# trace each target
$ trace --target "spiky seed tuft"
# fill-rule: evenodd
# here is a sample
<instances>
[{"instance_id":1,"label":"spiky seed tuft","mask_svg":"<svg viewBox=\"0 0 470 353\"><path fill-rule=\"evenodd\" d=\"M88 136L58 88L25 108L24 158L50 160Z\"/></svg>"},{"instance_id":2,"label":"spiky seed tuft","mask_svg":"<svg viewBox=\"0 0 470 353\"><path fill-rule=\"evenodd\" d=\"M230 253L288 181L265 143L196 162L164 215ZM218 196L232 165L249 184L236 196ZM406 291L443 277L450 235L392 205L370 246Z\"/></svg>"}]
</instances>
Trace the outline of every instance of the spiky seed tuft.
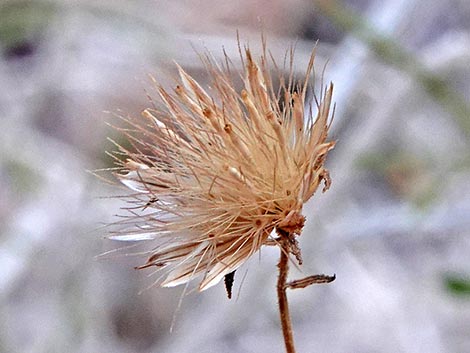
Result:
<instances>
[{"instance_id":1,"label":"spiky seed tuft","mask_svg":"<svg viewBox=\"0 0 470 353\"><path fill-rule=\"evenodd\" d=\"M302 211L304 203L311 198L322 181L328 189L330 182L328 172L323 165L328 151L334 147L334 141L327 141L333 88L331 83L318 99L316 116L310 116L305 102L306 90L313 70L314 52L299 93L292 84L293 70L291 66L287 86L283 77L279 77L282 87L276 94L272 82L266 49L257 63L248 47L241 58L245 66L242 73L243 87L240 91L235 88L229 68L221 69L208 54L204 60L213 88L208 92L178 65L180 81L172 94L162 87L157 87L161 110L146 109L141 113L145 120L125 119L130 127L122 130L132 145L132 151L119 146L119 154L128 158L123 162L118 162L117 178L133 192L123 198L130 202L129 212L117 225L121 228L111 236L115 239L128 240L152 239L157 242L146 262L138 268L156 267L168 270L163 286L175 286L201 276L199 290L207 289L224 278L230 282L231 274L264 245L272 244L271 232L276 229L296 235L300 234L305 221Z\"/></svg>"}]
</instances>

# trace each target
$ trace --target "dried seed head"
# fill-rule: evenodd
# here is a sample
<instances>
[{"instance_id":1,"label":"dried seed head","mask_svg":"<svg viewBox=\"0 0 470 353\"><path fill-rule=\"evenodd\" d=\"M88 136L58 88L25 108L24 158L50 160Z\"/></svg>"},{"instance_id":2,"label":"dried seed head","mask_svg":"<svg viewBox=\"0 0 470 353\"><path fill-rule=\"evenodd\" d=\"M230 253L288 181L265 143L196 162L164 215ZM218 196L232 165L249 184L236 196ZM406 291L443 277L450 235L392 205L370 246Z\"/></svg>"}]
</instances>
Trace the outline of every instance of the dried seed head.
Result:
<instances>
[{"instance_id":1,"label":"dried seed head","mask_svg":"<svg viewBox=\"0 0 470 353\"><path fill-rule=\"evenodd\" d=\"M150 109L143 110L144 122L134 119L126 120L130 127L122 130L133 146L132 152L120 146L119 154L124 154L128 160L118 163L117 178L133 192L125 198L132 206L112 238L124 240L154 239L156 243L147 261L141 268L155 266L169 270L162 286L176 286L202 275L199 289L203 290L217 283L240 266L263 245L271 243L270 235L275 228L293 234L300 234L305 220L302 211L303 204L313 195L323 180L327 189L330 182L328 172L323 165L327 152L334 147L334 141L327 141L333 85L324 90L316 103L317 113L313 117L311 108L306 108L305 98L314 60L313 53L303 85L292 86L293 70L291 66L288 83L280 76L281 88L277 94L273 88L266 52L261 55L260 65L256 63L248 47L241 56L245 66L243 73L243 89L236 91L228 66L222 69L208 55L203 59L213 84L210 92L204 89L179 66L180 83L173 94L159 86L157 90L161 101L160 110Z\"/></svg>"}]
</instances>

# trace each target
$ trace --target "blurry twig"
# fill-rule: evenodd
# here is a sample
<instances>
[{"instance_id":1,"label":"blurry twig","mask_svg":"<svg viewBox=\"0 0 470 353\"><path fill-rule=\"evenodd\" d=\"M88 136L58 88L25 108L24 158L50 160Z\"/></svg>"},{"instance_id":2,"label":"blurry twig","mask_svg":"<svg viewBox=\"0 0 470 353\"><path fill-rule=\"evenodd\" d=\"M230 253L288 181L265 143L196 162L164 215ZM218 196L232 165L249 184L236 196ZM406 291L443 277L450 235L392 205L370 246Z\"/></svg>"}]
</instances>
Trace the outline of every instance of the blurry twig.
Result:
<instances>
[{"instance_id":1,"label":"blurry twig","mask_svg":"<svg viewBox=\"0 0 470 353\"><path fill-rule=\"evenodd\" d=\"M81 11L99 17L103 17L109 20L116 20L112 23L118 26L122 26L126 23L129 23L136 27L142 28L149 33L160 33L164 28L161 23L163 21L157 17L148 16L148 13L142 13L136 10L138 8L131 3L126 1L114 2L101 1L89 2L66 2L58 0L11 0L0 3L0 42L3 41L10 45L14 45L18 41L23 40L26 35L39 35L39 27L50 23L55 16L59 17L63 15L63 10L74 11Z\"/></svg>"},{"instance_id":2,"label":"blurry twig","mask_svg":"<svg viewBox=\"0 0 470 353\"><path fill-rule=\"evenodd\" d=\"M344 30L353 34L358 38L366 43L376 56L386 63L406 72L421 84L426 93L447 110L454 115L458 124L465 133L470 136L470 107L463 96L452 87L446 80L427 69L410 53L388 36L378 33L370 23L360 15L342 5L338 0L314 0L314 2L323 13L337 26Z\"/></svg>"}]
</instances>

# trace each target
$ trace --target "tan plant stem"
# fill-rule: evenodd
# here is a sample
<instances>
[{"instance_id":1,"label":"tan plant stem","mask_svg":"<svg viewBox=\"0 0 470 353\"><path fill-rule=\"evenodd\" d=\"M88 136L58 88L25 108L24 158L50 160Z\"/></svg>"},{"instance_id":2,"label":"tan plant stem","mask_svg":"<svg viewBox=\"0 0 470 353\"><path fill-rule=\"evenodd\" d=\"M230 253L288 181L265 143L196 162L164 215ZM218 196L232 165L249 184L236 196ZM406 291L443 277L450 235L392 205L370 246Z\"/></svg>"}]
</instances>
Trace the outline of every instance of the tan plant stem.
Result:
<instances>
[{"instance_id":1,"label":"tan plant stem","mask_svg":"<svg viewBox=\"0 0 470 353\"><path fill-rule=\"evenodd\" d=\"M278 264L279 272L277 287L278 302L282 329L286 350L287 353L295 353L295 349L294 342L292 325L289 310L286 290L287 288L287 281L289 266L289 255L290 251L289 240L289 233L278 229L278 233L280 236L279 243L281 248L280 255L280 259Z\"/></svg>"}]
</instances>

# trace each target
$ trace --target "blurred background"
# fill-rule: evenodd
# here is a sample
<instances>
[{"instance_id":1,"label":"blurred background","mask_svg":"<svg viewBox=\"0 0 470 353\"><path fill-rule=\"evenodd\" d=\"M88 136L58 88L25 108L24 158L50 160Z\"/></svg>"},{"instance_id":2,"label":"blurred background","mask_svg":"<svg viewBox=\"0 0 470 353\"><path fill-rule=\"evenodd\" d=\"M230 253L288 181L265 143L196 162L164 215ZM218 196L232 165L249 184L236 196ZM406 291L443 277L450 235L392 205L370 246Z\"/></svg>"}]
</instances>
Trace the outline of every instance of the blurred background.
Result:
<instances>
[{"instance_id":1,"label":"blurred background","mask_svg":"<svg viewBox=\"0 0 470 353\"><path fill-rule=\"evenodd\" d=\"M204 78L197 52L207 48L220 59L223 46L238 66L236 30L240 32L241 42L259 48L262 27L274 56L281 63L290 44L297 41L296 64L302 73L315 42L319 40L317 73L328 60L324 79L335 83L336 114L332 134L339 141L327 160L334 184L326 194L317 194L306 207L307 225L300 239L304 260L303 273L291 272L292 279L315 273L337 274L335 283L289 292L298 352L470 352L470 0L354 0L342 1L288 0L194 1L122 0L0 1L0 352L226 352L243 353L284 352L276 302L277 249L265 249L237 272L233 299L228 301L222 283L201 294L187 293L177 311L183 288L151 288L154 278L132 268L143 260L111 251L124 245L106 239L102 224L113 221L123 203L107 197L118 192L86 171L112 166L104 151L114 149L105 137L120 138L105 123L110 113L135 115L148 106L153 87L147 74L155 75L164 85L173 86L174 59L196 76Z\"/></svg>"}]
</instances>

